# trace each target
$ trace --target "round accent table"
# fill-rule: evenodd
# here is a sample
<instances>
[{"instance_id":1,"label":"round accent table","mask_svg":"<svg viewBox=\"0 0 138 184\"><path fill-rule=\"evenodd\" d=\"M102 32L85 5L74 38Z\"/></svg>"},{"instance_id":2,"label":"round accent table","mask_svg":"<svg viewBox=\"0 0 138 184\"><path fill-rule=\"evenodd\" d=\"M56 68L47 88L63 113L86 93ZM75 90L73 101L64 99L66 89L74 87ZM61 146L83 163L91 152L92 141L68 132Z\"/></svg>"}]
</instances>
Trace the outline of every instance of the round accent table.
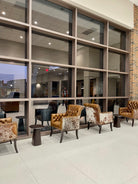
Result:
<instances>
[{"instance_id":1,"label":"round accent table","mask_svg":"<svg viewBox=\"0 0 138 184\"><path fill-rule=\"evenodd\" d=\"M37 124L38 125L30 125L30 128L34 129L33 130L32 141L32 145L36 146L41 145L41 137L40 133L41 129L45 126L41 125Z\"/></svg>"},{"instance_id":2,"label":"round accent table","mask_svg":"<svg viewBox=\"0 0 138 184\"><path fill-rule=\"evenodd\" d=\"M120 115L116 114L114 114L114 127L119 128L121 127L121 123L120 123L122 118L124 118Z\"/></svg>"}]
</instances>

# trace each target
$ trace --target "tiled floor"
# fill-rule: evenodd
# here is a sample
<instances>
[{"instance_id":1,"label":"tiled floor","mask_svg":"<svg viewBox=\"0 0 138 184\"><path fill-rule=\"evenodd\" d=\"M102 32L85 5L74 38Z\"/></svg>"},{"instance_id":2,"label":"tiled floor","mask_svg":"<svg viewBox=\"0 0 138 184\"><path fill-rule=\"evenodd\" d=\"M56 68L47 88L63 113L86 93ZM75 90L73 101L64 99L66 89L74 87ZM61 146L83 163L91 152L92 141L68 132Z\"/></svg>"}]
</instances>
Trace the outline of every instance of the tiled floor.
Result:
<instances>
[{"instance_id":1,"label":"tiled floor","mask_svg":"<svg viewBox=\"0 0 138 184\"><path fill-rule=\"evenodd\" d=\"M10 143L1 144L0 147L0 184L61 184L138 184L138 121L136 121L135 125L132 129L131 125L130 120L129 123L124 122L121 124L121 128L114 128L112 133L108 126L103 126L102 134L98 135L98 127L94 127L89 130L83 129L79 131L79 141L75 137L75 133L70 131L67 135L65 134L62 145L59 142L60 134L55 134L51 137L47 136L42 136L42 145L34 147L31 143L31 139L21 140L17 142L19 151L18 155L15 152L13 146L10 145Z\"/></svg>"}]
</instances>

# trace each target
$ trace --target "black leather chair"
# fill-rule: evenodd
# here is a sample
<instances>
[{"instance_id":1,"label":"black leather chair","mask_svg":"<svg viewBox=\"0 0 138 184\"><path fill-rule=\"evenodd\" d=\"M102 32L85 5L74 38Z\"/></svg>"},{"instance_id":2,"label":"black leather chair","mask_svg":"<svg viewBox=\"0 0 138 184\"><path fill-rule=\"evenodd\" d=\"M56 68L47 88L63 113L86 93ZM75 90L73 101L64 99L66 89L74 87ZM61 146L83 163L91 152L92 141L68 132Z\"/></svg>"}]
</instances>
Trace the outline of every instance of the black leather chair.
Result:
<instances>
[{"instance_id":1,"label":"black leather chair","mask_svg":"<svg viewBox=\"0 0 138 184\"><path fill-rule=\"evenodd\" d=\"M37 124L37 120L41 121L42 123L43 126L43 122L46 121L47 121L48 127L49 125L49 121L51 121L51 117L52 109L53 108L49 107L46 109L36 109L35 112L35 124Z\"/></svg>"}]
</instances>

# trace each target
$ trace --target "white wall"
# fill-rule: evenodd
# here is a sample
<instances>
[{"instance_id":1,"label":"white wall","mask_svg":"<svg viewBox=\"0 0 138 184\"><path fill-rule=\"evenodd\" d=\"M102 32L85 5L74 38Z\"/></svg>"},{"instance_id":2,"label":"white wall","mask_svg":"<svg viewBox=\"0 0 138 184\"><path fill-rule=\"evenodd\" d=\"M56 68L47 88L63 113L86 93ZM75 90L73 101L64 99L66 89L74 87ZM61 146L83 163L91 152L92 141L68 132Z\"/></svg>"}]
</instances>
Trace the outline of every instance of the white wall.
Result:
<instances>
[{"instance_id":1,"label":"white wall","mask_svg":"<svg viewBox=\"0 0 138 184\"><path fill-rule=\"evenodd\" d=\"M127 28L131 29L134 27L133 18L133 3L128 0L63 0L61 1L66 2L68 3L76 6L77 7L82 8L85 10L95 14L96 15L101 16L104 18L114 22L123 26Z\"/></svg>"}]
</instances>

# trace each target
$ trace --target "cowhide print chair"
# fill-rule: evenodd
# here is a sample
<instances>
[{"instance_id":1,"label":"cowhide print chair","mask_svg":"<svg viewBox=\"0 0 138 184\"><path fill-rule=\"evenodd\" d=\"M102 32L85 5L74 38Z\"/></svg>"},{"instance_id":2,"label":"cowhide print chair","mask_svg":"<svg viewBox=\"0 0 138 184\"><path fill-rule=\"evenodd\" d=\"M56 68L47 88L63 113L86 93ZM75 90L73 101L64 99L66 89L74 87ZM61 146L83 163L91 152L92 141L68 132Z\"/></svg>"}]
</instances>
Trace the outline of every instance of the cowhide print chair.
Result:
<instances>
[{"instance_id":1,"label":"cowhide print chair","mask_svg":"<svg viewBox=\"0 0 138 184\"><path fill-rule=\"evenodd\" d=\"M10 141L11 145L12 143L12 139L14 142L14 147L17 154L18 152L16 143L17 135L17 124L16 122L12 122L12 118L4 118L0 119L0 143L4 143Z\"/></svg>"},{"instance_id":2,"label":"cowhide print chair","mask_svg":"<svg viewBox=\"0 0 138 184\"><path fill-rule=\"evenodd\" d=\"M132 100L128 101L128 103L127 107L120 107L119 110L119 115L120 115L126 118L127 122L129 120L127 119L132 119L132 128L134 125L134 119L138 119L138 101L130 101Z\"/></svg>"},{"instance_id":3,"label":"cowhide print chair","mask_svg":"<svg viewBox=\"0 0 138 184\"><path fill-rule=\"evenodd\" d=\"M84 107L79 105L70 104L67 109L66 113L54 114L51 115L51 131L50 136L52 136L53 132L53 127L58 129L61 130L61 134L60 143L62 142L64 132L68 133L66 132L74 130L76 131L76 137L78 140L78 130L80 127L80 118L81 112Z\"/></svg>"},{"instance_id":4,"label":"cowhide print chair","mask_svg":"<svg viewBox=\"0 0 138 184\"><path fill-rule=\"evenodd\" d=\"M90 126L90 123L94 123L94 124L99 126L99 133L101 133L102 125L110 124L111 132L112 130L113 116L113 112L105 112L101 113L100 106L97 104L91 104L87 103L83 105L86 107L86 117L88 124L88 130Z\"/></svg>"}]
</instances>

